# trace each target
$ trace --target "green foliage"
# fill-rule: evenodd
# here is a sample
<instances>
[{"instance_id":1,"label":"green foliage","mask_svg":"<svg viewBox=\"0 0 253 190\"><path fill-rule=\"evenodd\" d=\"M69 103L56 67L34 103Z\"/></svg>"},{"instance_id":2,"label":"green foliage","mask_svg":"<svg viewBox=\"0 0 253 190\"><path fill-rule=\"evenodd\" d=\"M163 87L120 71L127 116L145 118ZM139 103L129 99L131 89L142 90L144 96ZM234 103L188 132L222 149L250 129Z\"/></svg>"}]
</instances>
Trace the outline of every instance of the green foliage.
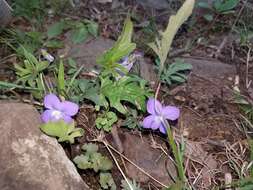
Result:
<instances>
[{"instance_id":1,"label":"green foliage","mask_svg":"<svg viewBox=\"0 0 253 190\"><path fill-rule=\"evenodd\" d=\"M250 160L253 161L253 139L249 139L250 154ZM252 179L253 177L253 165L251 165L250 171L250 175Z\"/></svg>"},{"instance_id":2,"label":"green foliage","mask_svg":"<svg viewBox=\"0 0 253 190\"><path fill-rule=\"evenodd\" d=\"M30 90L35 90L39 91L41 89L36 88L28 87L30 86L18 85L16 84L3 81L0 81L0 90L11 89L15 89Z\"/></svg>"},{"instance_id":3,"label":"green foliage","mask_svg":"<svg viewBox=\"0 0 253 190\"><path fill-rule=\"evenodd\" d=\"M132 180L126 179L128 180L128 184L126 180L122 180L121 183L122 190L142 190L142 187L141 189L140 184L136 183L136 181L135 180L131 181ZM129 187L129 183L131 186L132 187Z\"/></svg>"},{"instance_id":4,"label":"green foliage","mask_svg":"<svg viewBox=\"0 0 253 190\"><path fill-rule=\"evenodd\" d=\"M65 31L67 30L71 30L71 35L70 37L73 43L80 43L84 41L88 38L88 36L92 35L96 37L98 33L98 26L95 22L88 20L79 21L75 21L67 19L63 19L58 22L55 23L48 28L47 35L49 39L55 38L56 37L61 34Z\"/></svg>"},{"instance_id":5,"label":"green foliage","mask_svg":"<svg viewBox=\"0 0 253 190\"><path fill-rule=\"evenodd\" d=\"M117 69L123 71L124 73L126 72L124 68L119 64L117 62L124 57L128 55L136 48L136 44L131 42L132 35L133 31L133 25L129 17L128 17L125 22L124 27L122 33L112 48L104 53L104 54L97 59L97 63L103 66L105 75L106 74L111 74L116 77L119 75L116 71Z\"/></svg>"},{"instance_id":6,"label":"green foliage","mask_svg":"<svg viewBox=\"0 0 253 190\"><path fill-rule=\"evenodd\" d=\"M170 186L170 187L165 190L185 190L186 189L184 183L180 182L182 181L177 181L177 182L171 185Z\"/></svg>"},{"instance_id":7,"label":"green foliage","mask_svg":"<svg viewBox=\"0 0 253 190\"><path fill-rule=\"evenodd\" d=\"M202 16L208 21L212 21L214 16L214 14L227 14L232 13L234 8L239 4L240 0L214 0L211 5L210 2L204 1L197 2L199 3L196 5L202 8L206 9L210 11L210 13L208 13Z\"/></svg>"},{"instance_id":8,"label":"green foliage","mask_svg":"<svg viewBox=\"0 0 253 190\"><path fill-rule=\"evenodd\" d=\"M245 99L242 95L239 94L241 93L235 92L235 103L238 104L242 112L247 116L251 123L252 121L253 123L253 106L246 100Z\"/></svg>"},{"instance_id":9,"label":"green foliage","mask_svg":"<svg viewBox=\"0 0 253 190\"><path fill-rule=\"evenodd\" d=\"M64 61L60 60L60 64L59 65L57 83L58 93L63 96L64 96L64 92L66 91L65 86L65 80L64 76L65 78L64 71L64 67L63 62Z\"/></svg>"},{"instance_id":10,"label":"green foliage","mask_svg":"<svg viewBox=\"0 0 253 190\"><path fill-rule=\"evenodd\" d=\"M38 79L39 74L49 66L49 62L45 61L39 61L30 53L24 49L23 48L24 53L24 57L25 57L23 66L21 66L18 64L14 64L14 67L16 71L16 75L20 78L18 78L18 82L22 82L24 84L28 83L31 87L33 87L35 86L34 82L37 77Z\"/></svg>"},{"instance_id":11,"label":"green foliage","mask_svg":"<svg viewBox=\"0 0 253 190\"><path fill-rule=\"evenodd\" d=\"M29 21L33 21L34 23L38 22L41 24L43 20L44 16L45 18L46 8L45 1L43 0L14 0L14 5L13 3L14 11L14 15L19 16L21 16L25 18ZM37 19L35 20L31 19L33 18Z\"/></svg>"},{"instance_id":12,"label":"green foliage","mask_svg":"<svg viewBox=\"0 0 253 190\"><path fill-rule=\"evenodd\" d=\"M180 187L182 186L178 186L182 183L184 188L184 185L186 185L186 179L184 167L184 153L185 145L183 141L181 145L182 146L177 146L176 142L173 135L171 128L167 120L164 120L163 123L166 127L167 131L167 138L170 146L172 150L173 155L175 159L176 167L177 167L178 175L177 183L175 184L175 189L176 190L178 189L176 187ZM174 190L174 189L170 189L170 190Z\"/></svg>"},{"instance_id":13,"label":"green foliage","mask_svg":"<svg viewBox=\"0 0 253 190\"><path fill-rule=\"evenodd\" d=\"M104 172L100 172L99 177L100 179L99 180L100 186L104 189L116 190L116 185L111 174L112 173Z\"/></svg>"},{"instance_id":14,"label":"green foliage","mask_svg":"<svg viewBox=\"0 0 253 190\"><path fill-rule=\"evenodd\" d=\"M37 32L38 31L24 32L23 31L16 29L5 29L1 34L0 39L0 43L4 44L8 46L18 54L18 56L22 56L23 54L23 48L25 48L28 52L33 53L41 47L43 43L44 37L43 33ZM22 46L19 45L21 44Z\"/></svg>"},{"instance_id":15,"label":"green foliage","mask_svg":"<svg viewBox=\"0 0 253 190\"><path fill-rule=\"evenodd\" d=\"M183 83L186 81L187 77L185 73L185 71L188 71L192 69L192 65L191 64L187 64L181 59L176 59L174 63L170 64L166 67L165 68L162 73L160 77L161 81L169 85L170 85L173 83Z\"/></svg>"},{"instance_id":16,"label":"green foliage","mask_svg":"<svg viewBox=\"0 0 253 190\"><path fill-rule=\"evenodd\" d=\"M121 126L126 127L130 129L133 129L139 126L139 122L137 118L138 118L138 114L137 110L133 109L128 109L128 114L126 115L126 119L122 122Z\"/></svg>"},{"instance_id":17,"label":"green foliage","mask_svg":"<svg viewBox=\"0 0 253 190\"><path fill-rule=\"evenodd\" d=\"M113 81L113 80L109 78L111 77L101 78L101 91L100 89L101 96L104 96L103 100L104 99L108 99L110 107L114 108L118 111L123 114L127 114L127 110L125 108L122 104L123 101L128 102L136 106L136 108L144 112L146 108L145 102L147 97L149 97L152 95L150 91L143 82L143 80L140 80L133 77L128 77L126 76L121 78L117 81Z\"/></svg>"},{"instance_id":18,"label":"green foliage","mask_svg":"<svg viewBox=\"0 0 253 190\"><path fill-rule=\"evenodd\" d=\"M66 23L65 25L65 20L61 20L61 21L55 23L48 28L47 33L48 38L52 38L56 37L61 34L62 34L66 26L65 27Z\"/></svg>"},{"instance_id":19,"label":"green foliage","mask_svg":"<svg viewBox=\"0 0 253 190\"><path fill-rule=\"evenodd\" d=\"M192 13L194 7L195 1L196 0L186 0L182 7L178 10L177 14L170 17L169 22L165 31L164 32L160 32L160 36L157 38L155 42L149 44L149 45L157 55L159 58L160 62L159 75L162 73L167 56L171 47L172 42L177 32L180 27L188 18Z\"/></svg>"},{"instance_id":20,"label":"green foliage","mask_svg":"<svg viewBox=\"0 0 253 190\"><path fill-rule=\"evenodd\" d=\"M213 4L214 9L219 13L224 14L226 14L236 7L240 1L241 0L215 0Z\"/></svg>"},{"instance_id":21,"label":"green foliage","mask_svg":"<svg viewBox=\"0 0 253 190\"><path fill-rule=\"evenodd\" d=\"M63 142L66 141L72 144L73 142L74 144L74 138L79 137L80 137L84 134L84 130L80 128L75 128L75 123L73 122L70 124L65 123L63 120L61 120L57 122L49 122L40 126L40 129L45 133L50 136L57 137L59 142Z\"/></svg>"},{"instance_id":22,"label":"green foliage","mask_svg":"<svg viewBox=\"0 0 253 190\"><path fill-rule=\"evenodd\" d=\"M98 149L97 145L90 143L82 146L82 150L84 150L84 152L80 155L75 157L73 161L77 166L80 169L92 169L96 172L100 171L105 172L112 169L112 164L111 160L104 156L100 153L96 152L98 151Z\"/></svg>"},{"instance_id":23,"label":"green foliage","mask_svg":"<svg viewBox=\"0 0 253 190\"><path fill-rule=\"evenodd\" d=\"M116 114L114 112L108 111L110 112L106 112L103 116L97 117L96 122L95 120L96 126L98 129L102 129L107 132L110 132L112 128L112 126L116 121L117 123L118 118Z\"/></svg>"}]
</instances>

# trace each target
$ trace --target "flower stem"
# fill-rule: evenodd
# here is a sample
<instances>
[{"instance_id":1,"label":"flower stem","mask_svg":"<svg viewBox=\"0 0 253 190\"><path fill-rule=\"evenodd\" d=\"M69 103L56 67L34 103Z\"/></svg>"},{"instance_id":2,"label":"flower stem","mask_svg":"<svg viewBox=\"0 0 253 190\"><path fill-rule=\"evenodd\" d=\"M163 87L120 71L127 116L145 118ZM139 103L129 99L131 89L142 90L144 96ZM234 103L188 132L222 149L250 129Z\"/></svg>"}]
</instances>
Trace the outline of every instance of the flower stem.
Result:
<instances>
[{"instance_id":1,"label":"flower stem","mask_svg":"<svg viewBox=\"0 0 253 190\"><path fill-rule=\"evenodd\" d=\"M165 120L163 120L163 122L165 125L167 130L168 140L170 145L172 149L173 154L176 162L178 173L180 181L185 182L185 176L183 162L183 158L181 153L175 142L171 129L169 123Z\"/></svg>"}]
</instances>

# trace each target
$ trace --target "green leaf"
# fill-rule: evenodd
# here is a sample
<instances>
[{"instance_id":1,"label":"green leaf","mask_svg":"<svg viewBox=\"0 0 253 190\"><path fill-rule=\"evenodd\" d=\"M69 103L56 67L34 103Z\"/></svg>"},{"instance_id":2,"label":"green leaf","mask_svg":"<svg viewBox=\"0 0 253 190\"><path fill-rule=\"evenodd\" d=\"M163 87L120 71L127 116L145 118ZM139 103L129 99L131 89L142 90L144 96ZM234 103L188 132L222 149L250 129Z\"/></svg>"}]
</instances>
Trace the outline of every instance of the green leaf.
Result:
<instances>
[{"instance_id":1,"label":"green leaf","mask_svg":"<svg viewBox=\"0 0 253 190\"><path fill-rule=\"evenodd\" d=\"M171 47L172 42L177 32L180 27L188 18L192 13L194 7L195 1L196 0L186 0L182 6L178 11L177 14L170 17L169 22L165 31L160 33L160 38L157 38L155 42L149 44L149 45L158 56L160 60L160 64L159 73L161 74L164 68L164 64L167 58L167 56Z\"/></svg>"},{"instance_id":2,"label":"green leaf","mask_svg":"<svg viewBox=\"0 0 253 190\"><path fill-rule=\"evenodd\" d=\"M90 155L90 159L92 162L92 168L93 168L95 172L102 171L106 171L111 170L113 165L112 164L111 160L110 159L106 157L101 155L102 154L95 152L97 153L94 153Z\"/></svg>"},{"instance_id":3,"label":"green leaf","mask_svg":"<svg viewBox=\"0 0 253 190\"><path fill-rule=\"evenodd\" d=\"M82 27L78 28L73 30L71 34L71 39L73 43L76 43L74 44L80 43L87 39L88 35L88 31L86 27L86 26L83 25Z\"/></svg>"},{"instance_id":4,"label":"green leaf","mask_svg":"<svg viewBox=\"0 0 253 190\"><path fill-rule=\"evenodd\" d=\"M64 43L62 41L58 40L52 40L45 42L44 46L48 48L55 48L55 49L59 48L63 48L64 47Z\"/></svg>"},{"instance_id":5,"label":"green leaf","mask_svg":"<svg viewBox=\"0 0 253 190\"><path fill-rule=\"evenodd\" d=\"M78 168L83 169L92 169L96 172L101 171L106 171L111 170L113 165L112 164L111 160L97 152L98 148L97 145L90 143L88 144L83 146L82 149L86 151L79 156L77 156L75 157L73 161L74 161Z\"/></svg>"},{"instance_id":6,"label":"green leaf","mask_svg":"<svg viewBox=\"0 0 253 190\"><path fill-rule=\"evenodd\" d=\"M198 4L198 7L207 9L211 9L212 8L208 2L200 1L202 2L198 2L197 6Z\"/></svg>"},{"instance_id":7,"label":"green leaf","mask_svg":"<svg viewBox=\"0 0 253 190\"><path fill-rule=\"evenodd\" d=\"M132 180L127 179L127 182L126 180L122 180L121 183L122 190L142 190L142 187L141 189L140 184L138 184L135 180L131 181ZM129 187L129 183L130 185L132 187Z\"/></svg>"},{"instance_id":8,"label":"green leaf","mask_svg":"<svg viewBox=\"0 0 253 190\"><path fill-rule=\"evenodd\" d=\"M58 86L57 86L59 93L59 94L63 95L63 94L65 91L65 84L64 73L64 69L63 60L60 60L60 62L58 72L58 78L57 82Z\"/></svg>"},{"instance_id":9,"label":"green leaf","mask_svg":"<svg viewBox=\"0 0 253 190\"><path fill-rule=\"evenodd\" d=\"M36 66L36 71L39 72L40 72L46 69L46 67L47 69L50 64L48 61L43 61L39 62Z\"/></svg>"},{"instance_id":10,"label":"green leaf","mask_svg":"<svg viewBox=\"0 0 253 190\"><path fill-rule=\"evenodd\" d=\"M61 34L63 31L65 27L65 21L63 20L60 21L55 23L48 28L47 34L48 38L53 38Z\"/></svg>"},{"instance_id":11,"label":"green leaf","mask_svg":"<svg viewBox=\"0 0 253 190\"><path fill-rule=\"evenodd\" d=\"M94 22L91 22L91 21L86 25L89 33L95 37L99 36L98 35L98 24Z\"/></svg>"},{"instance_id":12,"label":"green leaf","mask_svg":"<svg viewBox=\"0 0 253 190\"><path fill-rule=\"evenodd\" d=\"M109 189L110 187L110 190L116 190L116 185L112 176L111 173L105 172L107 173L101 172L100 173L99 178L99 182L100 184L103 189Z\"/></svg>"},{"instance_id":13,"label":"green leaf","mask_svg":"<svg viewBox=\"0 0 253 190\"><path fill-rule=\"evenodd\" d=\"M192 69L192 65L191 64L187 64L183 62L184 61L180 59L176 59L174 63L170 64L169 66L165 68L163 73L162 74L160 78L163 82L167 83L167 85L171 85L172 82L181 83L185 82L187 78L185 72Z\"/></svg>"},{"instance_id":14,"label":"green leaf","mask_svg":"<svg viewBox=\"0 0 253 190\"><path fill-rule=\"evenodd\" d=\"M209 21L209 22L213 20L213 15L211 14L206 14L203 16L205 20Z\"/></svg>"},{"instance_id":15,"label":"green leaf","mask_svg":"<svg viewBox=\"0 0 253 190\"><path fill-rule=\"evenodd\" d=\"M92 164L89 160L89 156L85 155L79 155L81 156L76 156L73 160L76 165L77 163L77 167L80 169L88 169L92 168Z\"/></svg>"},{"instance_id":16,"label":"green leaf","mask_svg":"<svg viewBox=\"0 0 253 190\"><path fill-rule=\"evenodd\" d=\"M108 70L115 70L115 68L120 64L114 64L117 62L122 58L127 55L128 55L136 48L136 44L131 42L132 35L133 31L133 25L129 17L128 17L125 22L124 27L122 33L119 37L118 39L111 49L107 51L101 56L97 59L97 63L102 65L102 66Z\"/></svg>"},{"instance_id":17,"label":"green leaf","mask_svg":"<svg viewBox=\"0 0 253 190\"><path fill-rule=\"evenodd\" d=\"M241 0L216 0L213 5L216 11L220 12L218 13L223 13L229 11L233 9L237 6L240 1Z\"/></svg>"},{"instance_id":18,"label":"green leaf","mask_svg":"<svg viewBox=\"0 0 253 190\"><path fill-rule=\"evenodd\" d=\"M66 123L62 120L61 120L57 122L49 122L40 126L40 129L45 133L50 136L56 137L60 138L57 140L60 142L67 141L71 143L71 144L74 143L74 138L82 136L84 133L83 129L79 128L75 128L74 123L73 121L70 125Z\"/></svg>"},{"instance_id":19,"label":"green leaf","mask_svg":"<svg viewBox=\"0 0 253 190\"><path fill-rule=\"evenodd\" d=\"M114 108L120 112L120 113L125 114L127 112L125 108L122 104L122 101L125 101L131 103L137 107L137 109L144 111L146 106L145 104L146 98L151 96L153 94L145 86L141 86L140 82L132 77L129 77L125 76L115 82L113 81L108 77L104 78L106 79L101 79L101 94L109 100L110 106Z\"/></svg>"},{"instance_id":20,"label":"green leaf","mask_svg":"<svg viewBox=\"0 0 253 190\"><path fill-rule=\"evenodd\" d=\"M86 144L82 146L82 150L86 151L89 155L90 154L98 151L98 146L96 144L92 143L87 143L89 144Z\"/></svg>"},{"instance_id":21,"label":"green leaf","mask_svg":"<svg viewBox=\"0 0 253 190\"><path fill-rule=\"evenodd\" d=\"M112 126L116 121L117 123L118 118L116 114L113 112L107 112L107 113L102 116L104 117L99 117L95 120L96 126L98 129L102 129L106 131L106 132L110 132L112 128Z\"/></svg>"},{"instance_id":22,"label":"green leaf","mask_svg":"<svg viewBox=\"0 0 253 190\"><path fill-rule=\"evenodd\" d=\"M71 66L73 68L77 69L77 64L72 58L68 58L68 62L69 66Z\"/></svg>"}]
</instances>

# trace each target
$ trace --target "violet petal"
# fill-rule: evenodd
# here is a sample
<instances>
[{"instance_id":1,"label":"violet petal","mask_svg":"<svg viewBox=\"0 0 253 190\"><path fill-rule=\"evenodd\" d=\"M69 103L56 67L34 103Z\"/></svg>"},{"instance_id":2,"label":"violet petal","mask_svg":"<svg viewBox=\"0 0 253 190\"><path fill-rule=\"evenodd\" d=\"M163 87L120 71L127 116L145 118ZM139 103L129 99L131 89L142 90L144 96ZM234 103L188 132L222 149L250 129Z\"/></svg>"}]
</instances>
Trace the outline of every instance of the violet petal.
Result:
<instances>
[{"instance_id":1,"label":"violet petal","mask_svg":"<svg viewBox=\"0 0 253 190\"><path fill-rule=\"evenodd\" d=\"M173 121L179 118L180 112L180 111L177 107L173 106L167 106L162 109L162 114L164 118L168 119Z\"/></svg>"},{"instance_id":2,"label":"violet petal","mask_svg":"<svg viewBox=\"0 0 253 190\"><path fill-rule=\"evenodd\" d=\"M73 120L70 116L66 115L65 114L63 118L66 123L70 123L74 121Z\"/></svg>"},{"instance_id":3,"label":"violet petal","mask_svg":"<svg viewBox=\"0 0 253 190\"><path fill-rule=\"evenodd\" d=\"M52 94L49 94L45 96L44 99L44 106L49 109L53 109L59 105L61 103L59 99L56 95Z\"/></svg>"},{"instance_id":4,"label":"violet petal","mask_svg":"<svg viewBox=\"0 0 253 190\"><path fill-rule=\"evenodd\" d=\"M153 98L150 98L147 103L147 109L148 113L155 115L160 115L162 111L162 107L161 103L157 100Z\"/></svg>"},{"instance_id":5,"label":"violet petal","mask_svg":"<svg viewBox=\"0 0 253 190\"><path fill-rule=\"evenodd\" d=\"M150 128L154 130L158 129L162 123L157 116L153 115L148 115L150 116L145 117L142 124L144 128Z\"/></svg>"},{"instance_id":6,"label":"violet petal","mask_svg":"<svg viewBox=\"0 0 253 190\"><path fill-rule=\"evenodd\" d=\"M167 134L166 127L162 124L159 128L160 132L164 134Z\"/></svg>"},{"instance_id":7,"label":"violet petal","mask_svg":"<svg viewBox=\"0 0 253 190\"><path fill-rule=\"evenodd\" d=\"M64 101L60 103L58 107L58 109L64 113L65 114L69 116L73 116L77 114L79 107L78 105L72 102L68 101Z\"/></svg>"}]
</instances>

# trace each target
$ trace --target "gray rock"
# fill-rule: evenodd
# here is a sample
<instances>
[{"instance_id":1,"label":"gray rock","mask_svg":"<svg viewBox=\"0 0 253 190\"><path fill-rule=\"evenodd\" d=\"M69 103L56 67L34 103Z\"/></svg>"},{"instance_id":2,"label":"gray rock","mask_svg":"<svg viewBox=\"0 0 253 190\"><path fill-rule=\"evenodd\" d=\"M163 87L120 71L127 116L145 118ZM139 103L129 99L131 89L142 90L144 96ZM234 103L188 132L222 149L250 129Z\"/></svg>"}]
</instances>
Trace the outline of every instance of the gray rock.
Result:
<instances>
[{"instance_id":1,"label":"gray rock","mask_svg":"<svg viewBox=\"0 0 253 190\"><path fill-rule=\"evenodd\" d=\"M137 3L141 4L143 7L148 8L152 8L157 10L168 9L170 7L168 1L169 0L137 0Z\"/></svg>"},{"instance_id":2,"label":"gray rock","mask_svg":"<svg viewBox=\"0 0 253 190\"><path fill-rule=\"evenodd\" d=\"M41 123L39 113L31 106L25 104L13 103L6 103L0 102L0 130L1 134L0 143L1 148L0 151L0 189L3 190L77 190L89 190L88 186L83 182L74 165L67 157L60 144L57 143L56 139L46 136L39 130L39 126Z\"/></svg>"},{"instance_id":3,"label":"gray rock","mask_svg":"<svg viewBox=\"0 0 253 190\"><path fill-rule=\"evenodd\" d=\"M8 3L4 0L0 0L0 28L3 27L5 27L10 21L12 16L11 13L11 8Z\"/></svg>"},{"instance_id":4,"label":"gray rock","mask_svg":"<svg viewBox=\"0 0 253 190\"><path fill-rule=\"evenodd\" d=\"M231 65L223 63L215 59L199 58L200 59L192 57L194 58L188 57L190 58L183 58L186 64L187 63L191 64L193 67L193 68L192 72L195 74L205 78L215 78L213 79L231 77L235 76L236 72L236 69L234 65Z\"/></svg>"},{"instance_id":5,"label":"gray rock","mask_svg":"<svg viewBox=\"0 0 253 190\"><path fill-rule=\"evenodd\" d=\"M103 54L106 50L110 49L113 45L114 41L112 40L101 37L99 37L95 39L89 39L85 42L78 44L73 44L70 38L68 33L66 36L65 42L64 40L65 48L60 50L59 50L58 54L60 55L64 55L64 57L70 57L74 59L77 63L79 66L84 65L84 69L89 70L93 69L97 66L96 61L97 57Z\"/></svg>"}]
</instances>

